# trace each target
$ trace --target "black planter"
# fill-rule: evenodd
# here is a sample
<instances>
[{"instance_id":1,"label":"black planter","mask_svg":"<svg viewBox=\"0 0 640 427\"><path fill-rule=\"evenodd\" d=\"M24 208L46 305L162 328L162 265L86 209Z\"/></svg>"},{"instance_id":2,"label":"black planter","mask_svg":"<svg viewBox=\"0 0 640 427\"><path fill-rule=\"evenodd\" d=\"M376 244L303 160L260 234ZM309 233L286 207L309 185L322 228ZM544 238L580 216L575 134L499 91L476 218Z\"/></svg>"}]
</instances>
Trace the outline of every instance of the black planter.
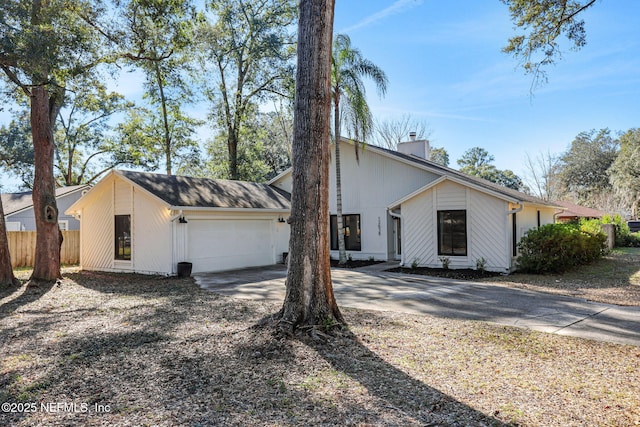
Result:
<instances>
[{"instance_id":1,"label":"black planter","mask_svg":"<svg viewBox=\"0 0 640 427\"><path fill-rule=\"evenodd\" d=\"M177 276L181 278L183 278L190 277L192 269L192 263L188 262L179 262L177 265Z\"/></svg>"}]
</instances>

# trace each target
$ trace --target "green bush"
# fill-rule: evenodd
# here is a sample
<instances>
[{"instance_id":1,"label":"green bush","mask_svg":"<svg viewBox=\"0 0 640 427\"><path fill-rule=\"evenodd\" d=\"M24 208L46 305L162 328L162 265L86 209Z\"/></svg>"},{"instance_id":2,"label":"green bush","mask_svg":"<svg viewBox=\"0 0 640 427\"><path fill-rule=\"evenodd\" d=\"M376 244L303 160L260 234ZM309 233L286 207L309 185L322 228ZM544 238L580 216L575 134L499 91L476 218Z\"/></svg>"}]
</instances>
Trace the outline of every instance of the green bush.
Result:
<instances>
[{"instance_id":1,"label":"green bush","mask_svg":"<svg viewBox=\"0 0 640 427\"><path fill-rule=\"evenodd\" d=\"M606 236L601 229L592 224L585 224L583 230L579 224L547 224L536 229L532 229L521 240L518 245L520 253L517 262L518 270L527 273L554 273L563 272L573 267L590 263L602 256L606 251Z\"/></svg>"}]
</instances>

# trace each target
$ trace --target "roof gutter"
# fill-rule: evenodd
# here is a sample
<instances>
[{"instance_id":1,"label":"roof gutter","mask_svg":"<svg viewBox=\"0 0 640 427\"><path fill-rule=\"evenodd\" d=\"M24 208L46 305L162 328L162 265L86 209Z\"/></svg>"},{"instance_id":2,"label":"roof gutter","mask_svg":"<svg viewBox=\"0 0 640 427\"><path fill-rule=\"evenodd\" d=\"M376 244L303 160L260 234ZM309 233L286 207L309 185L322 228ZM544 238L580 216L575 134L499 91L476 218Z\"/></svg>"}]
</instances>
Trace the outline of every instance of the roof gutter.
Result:
<instances>
[{"instance_id":1,"label":"roof gutter","mask_svg":"<svg viewBox=\"0 0 640 427\"><path fill-rule=\"evenodd\" d=\"M232 208L210 207L203 207L181 206L169 206L167 209L177 211L198 211L221 212L246 212L269 213L289 213L291 209L279 208Z\"/></svg>"}]
</instances>

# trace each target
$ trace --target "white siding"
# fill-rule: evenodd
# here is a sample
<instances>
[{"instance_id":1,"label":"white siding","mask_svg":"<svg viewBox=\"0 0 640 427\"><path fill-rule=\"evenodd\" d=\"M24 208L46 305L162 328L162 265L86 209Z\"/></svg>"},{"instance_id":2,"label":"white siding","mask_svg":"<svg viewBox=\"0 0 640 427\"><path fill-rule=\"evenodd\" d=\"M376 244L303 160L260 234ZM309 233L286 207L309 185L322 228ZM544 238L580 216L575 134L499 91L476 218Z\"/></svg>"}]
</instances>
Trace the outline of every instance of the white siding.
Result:
<instances>
[{"instance_id":1,"label":"white siding","mask_svg":"<svg viewBox=\"0 0 640 427\"><path fill-rule=\"evenodd\" d=\"M444 181L437 186L436 196L437 202L437 210L463 210L467 209L467 190L464 186L448 181Z\"/></svg>"},{"instance_id":2,"label":"white siding","mask_svg":"<svg viewBox=\"0 0 640 427\"><path fill-rule=\"evenodd\" d=\"M132 231L132 269L137 272L144 273L171 274L173 270L173 261L171 252L172 246L172 239L169 209L155 198L133 187Z\"/></svg>"},{"instance_id":3,"label":"white siding","mask_svg":"<svg viewBox=\"0 0 640 427\"><path fill-rule=\"evenodd\" d=\"M510 265L509 226L508 203L504 201L476 191L470 191L470 211L467 216L468 224L468 241L470 242L469 253L470 262L474 269L477 260L483 258L486 262L485 269L493 271L507 271Z\"/></svg>"},{"instance_id":4,"label":"white siding","mask_svg":"<svg viewBox=\"0 0 640 427\"><path fill-rule=\"evenodd\" d=\"M403 236L403 258L405 266L411 266L414 262L418 265L425 266L435 266L437 262L437 230L435 206L434 200L435 196L434 190L427 190L419 196L413 198L402 204L402 210L403 222L402 226Z\"/></svg>"},{"instance_id":5,"label":"white siding","mask_svg":"<svg viewBox=\"0 0 640 427\"><path fill-rule=\"evenodd\" d=\"M102 182L86 195L87 199L81 212L80 264L83 269L94 270L100 270L111 269L114 256L114 240L113 181L113 177L106 182Z\"/></svg>"},{"instance_id":6,"label":"white siding","mask_svg":"<svg viewBox=\"0 0 640 427\"><path fill-rule=\"evenodd\" d=\"M403 203L401 209L403 220L404 266L411 266L414 262L420 266L440 268L442 264L437 253L437 210L467 210L467 256L448 256L451 268L476 268L476 261L483 257L486 261L485 269L493 271L507 271L510 266L509 247L507 243L509 230L508 225L508 203L499 199L449 181L444 181L433 188L425 191Z\"/></svg>"},{"instance_id":7,"label":"white siding","mask_svg":"<svg viewBox=\"0 0 640 427\"><path fill-rule=\"evenodd\" d=\"M342 192L343 214L360 214L362 234L361 251L347 251L355 259L367 259L371 257L380 260L393 259L393 245L391 221L388 221L387 206L438 178L439 176L398 160L392 159L375 152L375 148L359 148L359 161L356 161L354 145L341 143L341 158ZM333 153L330 174L330 214L336 214L336 206L335 153ZM332 251L332 256L337 259L338 251Z\"/></svg>"},{"instance_id":8,"label":"white siding","mask_svg":"<svg viewBox=\"0 0 640 427\"><path fill-rule=\"evenodd\" d=\"M116 179L114 186L114 215L122 215L131 214L132 210L132 185L127 182L120 179Z\"/></svg>"},{"instance_id":9,"label":"white siding","mask_svg":"<svg viewBox=\"0 0 640 427\"><path fill-rule=\"evenodd\" d=\"M289 173L285 174L277 180L272 183L272 185L283 190L288 192L291 193L292 189L292 175L289 171Z\"/></svg>"}]
</instances>

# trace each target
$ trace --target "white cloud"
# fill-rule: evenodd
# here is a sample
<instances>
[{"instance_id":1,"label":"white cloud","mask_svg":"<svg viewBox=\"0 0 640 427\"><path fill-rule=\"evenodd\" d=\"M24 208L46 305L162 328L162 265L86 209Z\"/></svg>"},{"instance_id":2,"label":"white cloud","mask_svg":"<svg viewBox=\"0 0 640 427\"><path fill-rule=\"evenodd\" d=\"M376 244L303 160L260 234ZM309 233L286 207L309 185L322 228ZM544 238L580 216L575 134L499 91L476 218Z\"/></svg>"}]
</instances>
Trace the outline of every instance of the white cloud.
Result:
<instances>
[{"instance_id":1,"label":"white cloud","mask_svg":"<svg viewBox=\"0 0 640 427\"><path fill-rule=\"evenodd\" d=\"M390 16L398 14L422 4L424 0L398 0L390 6L380 11L366 17L352 26L338 31L341 33L348 33L374 24Z\"/></svg>"}]
</instances>

